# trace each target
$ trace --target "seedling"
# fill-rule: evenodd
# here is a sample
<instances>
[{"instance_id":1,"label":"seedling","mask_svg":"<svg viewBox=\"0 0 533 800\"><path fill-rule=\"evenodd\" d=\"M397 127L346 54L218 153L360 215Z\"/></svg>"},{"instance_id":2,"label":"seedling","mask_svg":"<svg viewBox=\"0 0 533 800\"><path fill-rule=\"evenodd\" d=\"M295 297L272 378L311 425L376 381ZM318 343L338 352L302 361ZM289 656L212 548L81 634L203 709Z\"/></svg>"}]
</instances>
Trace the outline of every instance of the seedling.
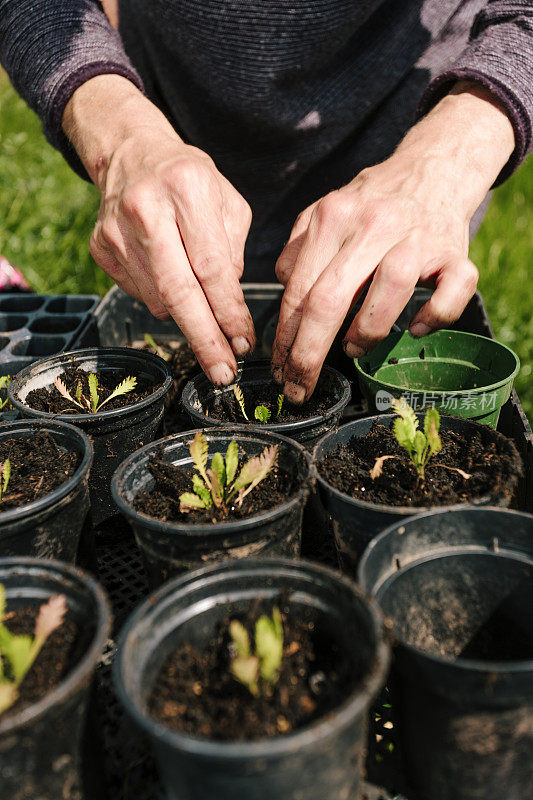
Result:
<instances>
[{"instance_id":1,"label":"seedling","mask_svg":"<svg viewBox=\"0 0 533 800\"><path fill-rule=\"evenodd\" d=\"M136 387L137 381L135 377L128 376L119 384L115 388L109 396L105 400L100 400L98 380L98 375L89 372L88 380L90 398L84 396L81 381L78 382L74 398L67 389L61 378L57 377L54 383L56 388L64 398L85 412L87 410L91 413L96 413L102 409L108 402L117 397L128 393Z\"/></svg>"},{"instance_id":2,"label":"seedling","mask_svg":"<svg viewBox=\"0 0 533 800\"><path fill-rule=\"evenodd\" d=\"M271 418L272 412L268 406L264 405L258 405L254 411L254 415L255 419L264 424L267 424ZM247 415L242 391L238 385L234 385L233 390L236 399L242 414L245 420L250 421ZM283 404L284 398L284 394L278 394L277 403L276 417L279 417Z\"/></svg>"},{"instance_id":3,"label":"seedling","mask_svg":"<svg viewBox=\"0 0 533 800\"><path fill-rule=\"evenodd\" d=\"M8 457L3 463L0 469L0 503L2 502L3 498L8 486L11 474L11 465Z\"/></svg>"},{"instance_id":4,"label":"seedling","mask_svg":"<svg viewBox=\"0 0 533 800\"><path fill-rule=\"evenodd\" d=\"M230 634L232 641L232 649L234 654L231 660L230 671L237 681L245 685L253 696L258 696L260 692L260 685L272 686L277 682L282 661L284 636L281 615L278 608L274 606L271 617L263 615L256 621L255 630L255 653L252 653L250 639L246 629L238 620L232 620L230 624Z\"/></svg>"},{"instance_id":5,"label":"seedling","mask_svg":"<svg viewBox=\"0 0 533 800\"><path fill-rule=\"evenodd\" d=\"M427 408L424 420L424 433L419 428L418 419L414 411L403 397L391 401L392 408L398 416L393 423L393 432L398 444L406 450L417 473L419 480L423 483L425 479L425 468L430 458L442 449L442 442L439 434L440 424L440 415L436 408ZM381 475L384 461L398 457L393 455L384 455L377 458L370 474L373 480ZM469 479L471 475L459 469L441 464L437 465L458 472L464 479Z\"/></svg>"},{"instance_id":6,"label":"seedling","mask_svg":"<svg viewBox=\"0 0 533 800\"><path fill-rule=\"evenodd\" d=\"M144 333L144 339L145 343L156 352L156 354L164 360L169 361L171 357L171 353L167 352L164 348L157 344L153 337L148 333Z\"/></svg>"},{"instance_id":7,"label":"seedling","mask_svg":"<svg viewBox=\"0 0 533 800\"><path fill-rule=\"evenodd\" d=\"M6 613L6 595L4 586L0 583L0 715L12 706L18 698L20 685L33 664L46 640L63 622L67 609L65 595L52 596L48 601L40 607L35 623L33 636L12 634L4 624Z\"/></svg>"},{"instance_id":8,"label":"seedling","mask_svg":"<svg viewBox=\"0 0 533 800\"><path fill-rule=\"evenodd\" d=\"M8 374L4 376L0 376L0 390L4 387L7 391L7 387L10 383L12 379ZM0 400L0 411L3 410L9 401L7 394L5 400Z\"/></svg>"},{"instance_id":9,"label":"seedling","mask_svg":"<svg viewBox=\"0 0 533 800\"><path fill-rule=\"evenodd\" d=\"M208 468L208 443L202 432L198 431L190 445L190 453L197 471L193 476L193 492L183 493L180 497L180 511L187 513L194 509L207 509L215 507L221 510L224 515L228 514L230 501L235 497L239 508L245 496L251 492L269 473L276 463L278 454L278 445L266 447L260 455L252 458L243 465L238 475L238 445L234 439L229 443L225 458L218 452L213 455L210 468Z\"/></svg>"}]
</instances>

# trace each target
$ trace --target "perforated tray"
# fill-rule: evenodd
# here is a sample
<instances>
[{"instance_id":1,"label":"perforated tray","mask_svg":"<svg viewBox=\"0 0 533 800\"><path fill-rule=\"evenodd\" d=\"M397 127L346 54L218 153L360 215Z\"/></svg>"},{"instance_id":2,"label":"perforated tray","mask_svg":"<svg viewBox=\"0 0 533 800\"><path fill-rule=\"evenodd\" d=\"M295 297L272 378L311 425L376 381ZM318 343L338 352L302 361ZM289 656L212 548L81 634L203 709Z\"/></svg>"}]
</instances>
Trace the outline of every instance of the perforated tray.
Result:
<instances>
[{"instance_id":1,"label":"perforated tray","mask_svg":"<svg viewBox=\"0 0 533 800\"><path fill-rule=\"evenodd\" d=\"M0 375L14 375L22 368L40 358L61 352L71 347L73 343L82 333L85 327L92 319L91 315L101 299L95 295L39 295L14 293L12 294L0 294Z\"/></svg>"}]
</instances>

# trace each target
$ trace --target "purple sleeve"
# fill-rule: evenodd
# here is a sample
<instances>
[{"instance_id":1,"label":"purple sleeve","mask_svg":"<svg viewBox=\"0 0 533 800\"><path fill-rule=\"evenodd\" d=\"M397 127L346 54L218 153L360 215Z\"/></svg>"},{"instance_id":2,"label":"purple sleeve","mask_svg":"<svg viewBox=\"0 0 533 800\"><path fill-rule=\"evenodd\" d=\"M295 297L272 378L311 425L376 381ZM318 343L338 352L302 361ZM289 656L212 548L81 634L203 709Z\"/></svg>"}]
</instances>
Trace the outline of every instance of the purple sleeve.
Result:
<instances>
[{"instance_id":1,"label":"purple sleeve","mask_svg":"<svg viewBox=\"0 0 533 800\"><path fill-rule=\"evenodd\" d=\"M447 69L432 80L421 99L419 110L421 116L429 111L452 87L457 81L470 80L481 84L491 91L505 109L514 128L516 145L512 156L499 175L495 185L502 183L516 168L532 149L533 145L533 6L531 0L488 0L473 24L468 45L458 58Z\"/></svg>"},{"instance_id":2,"label":"purple sleeve","mask_svg":"<svg viewBox=\"0 0 533 800\"><path fill-rule=\"evenodd\" d=\"M74 91L87 80L99 74L112 73L126 77L142 90L142 82L125 53L118 32L111 27L99 3L88 0L0 0L0 59L15 88L28 104L41 117L45 134L53 146L59 149L72 167L83 177L87 175L72 146L62 131L63 112Z\"/></svg>"}]
</instances>

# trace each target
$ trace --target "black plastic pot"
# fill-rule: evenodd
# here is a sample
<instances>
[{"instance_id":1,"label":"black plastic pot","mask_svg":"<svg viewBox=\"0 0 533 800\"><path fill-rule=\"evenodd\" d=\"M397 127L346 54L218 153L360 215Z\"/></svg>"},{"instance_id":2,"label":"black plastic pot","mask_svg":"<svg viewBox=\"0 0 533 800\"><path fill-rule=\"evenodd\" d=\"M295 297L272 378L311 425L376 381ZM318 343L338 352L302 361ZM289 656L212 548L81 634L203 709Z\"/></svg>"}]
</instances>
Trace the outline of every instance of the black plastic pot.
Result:
<instances>
[{"instance_id":1,"label":"black plastic pot","mask_svg":"<svg viewBox=\"0 0 533 800\"><path fill-rule=\"evenodd\" d=\"M364 589L375 595L383 611L392 618L398 643L395 658L395 697L402 746L408 769L408 777L423 800L525 800L533 795L533 516L521 512L471 508L425 514L390 527L371 543L359 565L359 579Z\"/></svg>"},{"instance_id":2,"label":"black plastic pot","mask_svg":"<svg viewBox=\"0 0 533 800\"><path fill-rule=\"evenodd\" d=\"M329 383L336 399L324 414L320 414L294 422L263 424L256 421L250 426L281 434L303 444L309 449L328 431L338 424L343 411L350 399L350 383L341 373L330 367L324 367L321 374ZM217 393L233 393L233 387L215 388L205 375L201 374L186 385L182 394L182 404L196 427L218 427L228 425L227 421L217 420L204 412L204 408L212 408ZM245 363L239 383L245 395L247 387L272 384L270 362L266 360Z\"/></svg>"},{"instance_id":3,"label":"black plastic pot","mask_svg":"<svg viewBox=\"0 0 533 800\"><path fill-rule=\"evenodd\" d=\"M11 403L26 417L49 420L57 418L57 415L32 409L25 402L27 394L34 389L50 387L66 366L75 366L91 372L106 372L118 370L121 374L125 372L145 381L150 381L157 387L151 395L133 405L113 410L104 410L96 414L61 414L61 419L80 428L91 437L94 448L94 462L89 481L92 517L95 526L116 512L110 490L110 482L113 472L125 457L154 438L163 416L164 398L173 381L168 366L161 358L148 352L126 348L88 348L62 354L41 360L21 371L8 387Z\"/></svg>"},{"instance_id":4,"label":"black plastic pot","mask_svg":"<svg viewBox=\"0 0 533 800\"><path fill-rule=\"evenodd\" d=\"M361 555L370 541L390 525L431 509L423 507L413 507L387 506L356 499L340 491L327 482L320 472L317 464L326 454L335 450L340 446L348 444L352 439L364 437L371 429L375 422L390 428L396 415L392 414L384 414L350 422L325 436L314 449L313 462L316 468L316 483L319 495L325 508L332 518L332 524L340 566L353 576ZM486 442L506 437L487 426L463 419L441 416L441 431L448 430L468 434L479 433ZM492 497L488 495L471 501L469 505L490 505L505 506L509 505L510 499ZM418 419L423 429L424 414L418 414ZM464 508L464 505L453 505L446 509Z\"/></svg>"},{"instance_id":5,"label":"black plastic pot","mask_svg":"<svg viewBox=\"0 0 533 800\"><path fill-rule=\"evenodd\" d=\"M84 572L56 561L26 558L0 559L0 582L6 589L8 611L32 604L40 605L54 594L66 594L70 617L77 623L79 633L73 655L77 662L62 681L41 699L21 711L10 714L6 711L0 718L0 796L8 800L78 800L85 796L82 774L82 743L90 688L95 667L110 631L110 609L104 591L94 579Z\"/></svg>"},{"instance_id":6,"label":"black plastic pot","mask_svg":"<svg viewBox=\"0 0 533 800\"><path fill-rule=\"evenodd\" d=\"M0 427L0 440L17 438L28 439L40 431L51 435L59 447L78 455L78 465L74 474L63 484L44 497L19 507L0 512L0 558L16 555L59 559L74 564L78 551L80 538L89 509L88 479L93 457L93 447L85 433L71 425L57 421L28 421L23 420Z\"/></svg>"},{"instance_id":7,"label":"black plastic pot","mask_svg":"<svg viewBox=\"0 0 533 800\"><path fill-rule=\"evenodd\" d=\"M219 561L244 557L295 556L300 552L302 515L312 479L310 456L300 444L280 435L243 427L226 427L204 430L209 449L209 458L217 451L225 453L232 438L238 442L240 451L249 457L259 455L267 445L279 445L278 464L294 475L295 489L289 498L280 505L245 519L208 524L165 522L138 512L133 506L133 500L138 493L149 489L155 483L147 467L150 456L157 452L165 461L191 469L193 462L188 449L195 431L172 435L142 448L127 459L114 474L112 481L112 495L119 509L130 523L143 556L150 583L154 587L174 575Z\"/></svg>"},{"instance_id":8,"label":"black plastic pot","mask_svg":"<svg viewBox=\"0 0 533 800\"><path fill-rule=\"evenodd\" d=\"M116 660L114 677L120 700L135 721L148 735L153 745L168 800L234 800L239 797L248 800L320 800L358 797L366 738L368 708L384 682L389 659L388 646L384 641L381 618L376 608L354 584L330 569L306 562L283 559L269 559L264 561L246 560L200 570L170 582L148 598L133 614L124 627ZM341 706L309 726L289 735L249 742L224 742L191 737L166 728L147 715L147 701L164 659L182 643L189 642L201 648L209 642L219 621L229 614L243 613L256 598L274 601L282 593L284 597L283 608L296 618L315 621L315 630L335 639L362 678Z\"/></svg>"}]
</instances>

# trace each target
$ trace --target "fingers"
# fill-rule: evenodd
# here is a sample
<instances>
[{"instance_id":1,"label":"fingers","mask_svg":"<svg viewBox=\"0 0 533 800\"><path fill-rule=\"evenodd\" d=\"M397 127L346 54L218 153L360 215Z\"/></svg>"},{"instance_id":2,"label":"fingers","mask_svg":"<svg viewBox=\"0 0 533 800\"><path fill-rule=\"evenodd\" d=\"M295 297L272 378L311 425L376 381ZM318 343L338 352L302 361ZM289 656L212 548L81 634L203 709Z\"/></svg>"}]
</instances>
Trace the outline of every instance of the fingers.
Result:
<instances>
[{"instance_id":1,"label":"fingers","mask_svg":"<svg viewBox=\"0 0 533 800\"><path fill-rule=\"evenodd\" d=\"M308 226L317 203L314 203L303 211L297 218L291 232L289 239L277 261L275 269L276 275L280 283L286 286L291 275L297 258L305 238Z\"/></svg>"},{"instance_id":2,"label":"fingers","mask_svg":"<svg viewBox=\"0 0 533 800\"><path fill-rule=\"evenodd\" d=\"M231 260L236 271L238 279L242 278L244 267L244 250L252 219L252 214L250 206L225 178L223 178L224 183L222 188L223 200L222 216L225 229L230 248Z\"/></svg>"},{"instance_id":3,"label":"fingers","mask_svg":"<svg viewBox=\"0 0 533 800\"><path fill-rule=\"evenodd\" d=\"M411 334L418 337L426 335L432 331L441 328L445 328L458 319L476 290L479 276L477 268L469 259L462 255L457 254L450 257L437 272L436 279L436 289L428 301L413 318L410 327Z\"/></svg>"},{"instance_id":4,"label":"fingers","mask_svg":"<svg viewBox=\"0 0 533 800\"><path fill-rule=\"evenodd\" d=\"M250 313L246 305L233 260L233 256L222 216L222 199L218 186L213 182L198 185L194 191L181 191L179 197L175 197L176 218L189 262L220 328L237 356L243 356L255 346L255 333ZM234 244L237 237L234 233Z\"/></svg>"},{"instance_id":5,"label":"fingers","mask_svg":"<svg viewBox=\"0 0 533 800\"><path fill-rule=\"evenodd\" d=\"M421 271L421 252L418 242L412 239L402 241L386 254L375 272L364 302L346 334L344 344L346 354L352 358L358 358L375 347L390 331L393 325L412 295Z\"/></svg>"}]
</instances>

